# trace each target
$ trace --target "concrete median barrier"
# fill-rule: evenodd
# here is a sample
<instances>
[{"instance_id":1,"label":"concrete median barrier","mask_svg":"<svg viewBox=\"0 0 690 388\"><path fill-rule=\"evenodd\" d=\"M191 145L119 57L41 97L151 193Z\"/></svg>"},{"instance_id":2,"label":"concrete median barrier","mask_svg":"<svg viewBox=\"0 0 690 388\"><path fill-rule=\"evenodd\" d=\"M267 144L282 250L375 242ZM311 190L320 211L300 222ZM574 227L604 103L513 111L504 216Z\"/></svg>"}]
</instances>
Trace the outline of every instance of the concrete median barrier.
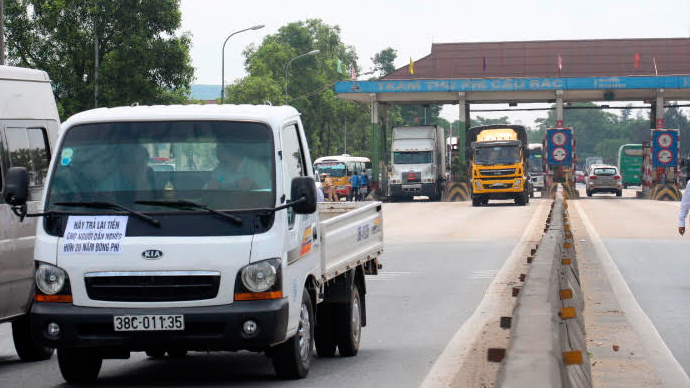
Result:
<instances>
[{"instance_id":1,"label":"concrete median barrier","mask_svg":"<svg viewBox=\"0 0 690 388\"><path fill-rule=\"evenodd\" d=\"M554 190L555 199L548 219L544 234L531 262L529 271L513 312L510 343L497 380L498 386L503 388L522 387L592 387L590 364L586 346L584 319L584 299L581 288L572 231L570 227L566 201L562 189Z\"/></svg>"},{"instance_id":2,"label":"concrete median barrier","mask_svg":"<svg viewBox=\"0 0 690 388\"><path fill-rule=\"evenodd\" d=\"M447 202L466 201L470 200L471 196L468 183L464 182L451 182L446 185L444 192L442 200Z\"/></svg>"}]
</instances>

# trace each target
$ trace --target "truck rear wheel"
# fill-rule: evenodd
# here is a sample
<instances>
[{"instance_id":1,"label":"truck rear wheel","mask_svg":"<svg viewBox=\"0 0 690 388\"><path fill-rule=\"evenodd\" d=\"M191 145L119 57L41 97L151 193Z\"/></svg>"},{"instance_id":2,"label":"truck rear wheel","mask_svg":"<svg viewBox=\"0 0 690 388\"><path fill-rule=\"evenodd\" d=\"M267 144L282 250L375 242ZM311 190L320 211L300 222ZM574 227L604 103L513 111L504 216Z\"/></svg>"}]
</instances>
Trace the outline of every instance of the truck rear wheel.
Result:
<instances>
[{"instance_id":1,"label":"truck rear wheel","mask_svg":"<svg viewBox=\"0 0 690 388\"><path fill-rule=\"evenodd\" d=\"M315 333L315 342L317 354L321 357L334 357L337 345L335 338L334 315L334 306L323 303L317 307L317 315Z\"/></svg>"},{"instance_id":2,"label":"truck rear wheel","mask_svg":"<svg viewBox=\"0 0 690 388\"><path fill-rule=\"evenodd\" d=\"M276 348L273 357L273 365L276 373L279 377L284 378L296 379L306 377L313 359L314 351L314 321L313 310L309 294L305 288L303 291L298 329L297 333L287 341Z\"/></svg>"},{"instance_id":3,"label":"truck rear wheel","mask_svg":"<svg viewBox=\"0 0 690 388\"><path fill-rule=\"evenodd\" d=\"M40 361L50 359L55 349L41 346L35 343L31 335L30 324L28 316L24 316L12 322L12 328L13 340L16 351L20 359L25 362L36 361Z\"/></svg>"},{"instance_id":4,"label":"truck rear wheel","mask_svg":"<svg viewBox=\"0 0 690 388\"><path fill-rule=\"evenodd\" d=\"M58 350L58 361L60 370L63 377L68 383L85 383L94 382L97 378L102 365L102 358L88 349L78 348L64 348Z\"/></svg>"},{"instance_id":5,"label":"truck rear wheel","mask_svg":"<svg viewBox=\"0 0 690 388\"><path fill-rule=\"evenodd\" d=\"M362 323L362 302L360 298L359 287L356 282L353 286L350 302L343 304L336 305L336 333L338 346L340 355L344 357L351 357L357 355L360 343Z\"/></svg>"}]
</instances>

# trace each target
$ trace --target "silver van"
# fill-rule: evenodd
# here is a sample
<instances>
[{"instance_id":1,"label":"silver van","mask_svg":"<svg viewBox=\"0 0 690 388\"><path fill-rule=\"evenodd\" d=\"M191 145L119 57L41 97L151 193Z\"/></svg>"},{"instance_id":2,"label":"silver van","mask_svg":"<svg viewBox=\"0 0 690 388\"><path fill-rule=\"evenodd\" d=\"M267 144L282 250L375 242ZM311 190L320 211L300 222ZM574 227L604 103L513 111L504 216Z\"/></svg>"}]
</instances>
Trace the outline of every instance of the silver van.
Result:
<instances>
[{"instance_id":1,"label":"silver van","mask_svg":"<svg viewBox=\"0 0 690 388\"><path fill-rule=\"evenodd\" d=\"M0 188L5 192L8 171L12 167L26 167L29 179L29 193L27 207L30 214L39 212L42 191L53 144L56 139L60 121L49 77L44 71L0 65ZM36 346L30 336L28 312L34 297L34 244L37 218L26 218L22 221L14 215L12 207L4 201L4 194L0 199L0 296L0 322L12 322L13 339L18 356L24 361L44 360L51 357L53 349Z\"/></svg>"}]
</instances>

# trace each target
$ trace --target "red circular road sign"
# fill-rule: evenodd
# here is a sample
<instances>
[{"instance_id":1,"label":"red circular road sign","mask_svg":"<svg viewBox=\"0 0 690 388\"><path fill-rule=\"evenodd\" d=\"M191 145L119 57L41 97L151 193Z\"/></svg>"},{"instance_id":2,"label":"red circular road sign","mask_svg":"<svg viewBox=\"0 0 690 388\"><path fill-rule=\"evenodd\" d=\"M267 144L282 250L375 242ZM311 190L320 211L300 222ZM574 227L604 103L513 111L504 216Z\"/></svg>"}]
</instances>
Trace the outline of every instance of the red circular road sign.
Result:
<instances>
[{"instance_id":1,"label":"red circular road sign","mask_svg":"<svg viewBox=\"0 0 690 388\"><path fill-rule=\"evenodd\" d=\"M552 152L553 159L558 162L562 161L566 159L568 155L568 153L566 149L562 147L556 147Z\"/></svg>"},{"instance_id":2,"label":"red circular road sign","mask_svg":"<svg viewBox=\"0 0 690 388\"><path fill-rule=\"evenodd\" d=\"M658 145L662 148L669 148L673 143L673 138L670 134L666 133L665 133L658 136L657 141Z\"/></svg>"}]
</instances>

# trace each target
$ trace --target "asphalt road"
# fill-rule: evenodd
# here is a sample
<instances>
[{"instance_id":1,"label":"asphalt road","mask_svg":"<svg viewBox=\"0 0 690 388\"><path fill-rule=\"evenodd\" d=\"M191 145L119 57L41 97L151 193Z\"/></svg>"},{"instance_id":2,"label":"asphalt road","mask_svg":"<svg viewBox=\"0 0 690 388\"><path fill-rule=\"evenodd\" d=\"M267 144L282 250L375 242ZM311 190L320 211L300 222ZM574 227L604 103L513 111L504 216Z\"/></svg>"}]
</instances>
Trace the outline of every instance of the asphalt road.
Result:
<instances>
[{"instance_id":1,"label":"asphalt road","mask_svg":"<svg viewBox=\"0 0 690 388\"><path fill-rule=\"evenodd\" d=\"M635 191L640 188L626 189L622 199L609 194L596 194L592 197L584 197L577 201L601 239L614 262L641 308L648 317L686 374L690 374L690 286L688 282L690 271L690 235L680 236L677 232L678 202L664 202L639 199L635 198ZM585 194L582 188L579 193Z\"/></svg>"},{"instance_id":2,"label":"asphalt road","mask_svg":"<svg viewBox=\"0 0 690 388\"><path fill-rule=\"evenodd\" d=\"M540 200L536 198L529 207L516 206L508 201L475 208L468 203L441 203L421 202L384 204L384 228L386 247L382 274L368 277L367 301L368 326L363 329L361 348L358 357L323 359L316 357L307 380L281 381L275 378L270 361L262 355L250 353L191 353L184 359L151 360L142 353L134 353L129 360L105 360L98 380L99 385L116 387L147 386L296 386L419 387L448 343L461 326L474 312L495 276L518 243ZM56 358L43 362L21 364L14 353L9 326L4 324L0 326L0 387L54 387L63 385Z\"/></svg>"}]
</instances>

